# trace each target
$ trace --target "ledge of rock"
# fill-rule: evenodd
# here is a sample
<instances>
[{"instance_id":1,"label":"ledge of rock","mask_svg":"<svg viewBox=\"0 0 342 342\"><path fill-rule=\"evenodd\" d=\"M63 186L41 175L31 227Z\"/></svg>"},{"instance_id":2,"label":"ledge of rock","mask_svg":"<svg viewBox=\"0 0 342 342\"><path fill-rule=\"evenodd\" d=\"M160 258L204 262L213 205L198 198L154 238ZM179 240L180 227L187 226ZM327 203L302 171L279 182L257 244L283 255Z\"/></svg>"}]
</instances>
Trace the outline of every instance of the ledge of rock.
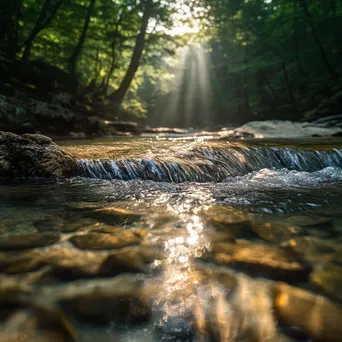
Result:
<instances>
[{"instance_id":1,"label":"ledge of rock","mask_svg":"<svg viewBox=\"0 0 342 342\"><path fill-rule=\"evenodd\" d=\"M0 131L0 178L7 178L43 177L52 177L71 176L76 173L77 165L75 158L63 150L49 138L45 136L37 134L29 134L17 135L12 133Z\"/></svg>"}]
</instances>

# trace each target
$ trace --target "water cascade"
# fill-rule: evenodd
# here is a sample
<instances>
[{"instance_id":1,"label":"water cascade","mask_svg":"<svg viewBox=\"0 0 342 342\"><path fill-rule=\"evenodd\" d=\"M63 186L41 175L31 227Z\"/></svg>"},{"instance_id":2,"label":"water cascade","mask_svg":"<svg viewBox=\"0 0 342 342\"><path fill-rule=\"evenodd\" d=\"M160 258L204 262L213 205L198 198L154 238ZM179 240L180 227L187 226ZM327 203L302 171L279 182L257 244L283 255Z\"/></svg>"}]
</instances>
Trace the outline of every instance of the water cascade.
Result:
<instances>
[{"instance_id":1,"label":"water cascade","mask_svg":"<svg viewBox=\"0 0 342 342\"><path fill-rule=\"evenodd\" d=\"M136 159L132 158L124 159L82 159L78 161L79 167L79 175L83 177L102 179L132 180L136 179L163 182L221 182L230 177L242 176L254 171L258 171L262 169L284 169L311 172L321 170L327 167L342 167L342 150L336 149L328 151L302 150L291 148L269 147L236 147L227 149L219 148L195 148L188 151L166 157L157 156L152 158L146 158Z\"/></svg>"}]
</instances>

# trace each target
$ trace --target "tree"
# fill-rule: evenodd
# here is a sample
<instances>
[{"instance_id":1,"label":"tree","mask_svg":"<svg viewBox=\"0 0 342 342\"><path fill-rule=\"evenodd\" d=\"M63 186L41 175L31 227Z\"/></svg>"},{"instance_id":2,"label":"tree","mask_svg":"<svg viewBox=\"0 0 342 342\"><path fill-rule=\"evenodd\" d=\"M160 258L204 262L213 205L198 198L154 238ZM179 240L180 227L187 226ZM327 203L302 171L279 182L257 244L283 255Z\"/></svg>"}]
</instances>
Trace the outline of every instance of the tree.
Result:
<instances>
[{"instance_id":1,"label":"tree","mask_svg":"<svg viewBox=\"0 0 342 342\"><path fill-rule=\"evenodd\" d=\"M133 52L129 66L123 79L120 84L119 88L110 96L110 100L115 103L115 107L119 108L125 96L138 69L139 65L145 45L146 39L146 32L153 8L153 0L145 0L139 33L137 36Z\"/></svg>"},{"instance_id":2,"label":"tree","mask_svg":"<svg viewBox=\"0 0 342 342\"><path fill-rule=\"evenodd\" d=\"M90 21L94 9L95 1L97 0L90 0L89 5L87 9L86 15L83 27L77 43L71 56L69 62L69 70L72 75L76 74L75 73L76 65L80 54L84 45L85 40L89 25Z\"/></svg>"},{"instance_id":3,"label":"tree","mask_svg":"<svg viewBox=\"0 0 342 342\"><path fill-rule=\"evenodd\" d=\"M56 0L55 2L52 0L45 0L42 7L36 22L28 37L25 40L19 47L17 50L17 53L21 51L24 47L23 57L24 61L28 59L30 54L33 41L37 35L49 25L59 9L62 4L63 0Z\"/></svg>"}]
</instances>

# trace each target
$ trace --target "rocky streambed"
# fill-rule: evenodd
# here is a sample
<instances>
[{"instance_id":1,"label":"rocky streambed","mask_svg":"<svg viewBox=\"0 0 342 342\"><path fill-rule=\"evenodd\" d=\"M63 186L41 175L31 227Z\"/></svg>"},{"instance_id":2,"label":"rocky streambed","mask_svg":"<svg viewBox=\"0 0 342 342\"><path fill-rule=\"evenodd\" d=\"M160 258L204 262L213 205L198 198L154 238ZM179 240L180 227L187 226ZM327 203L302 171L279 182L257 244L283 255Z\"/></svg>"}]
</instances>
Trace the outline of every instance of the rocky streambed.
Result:
<instances>
[{"instance_id":1,"label":"rocky streambed","mask_svg":"<svg viewBox=\"0 0 342 342\"><path fill-rule=\"evenodd\" d=\"M197 213L176 215L173 210L161 212L160 208L127 210L133 203L120 203L118 207L90 202L71 202L61 211L50 208L44 212L33 208L1 208L0 268L0 298L2 305L1 341L22 341L23 335L28 341L93 340L103 341L122 340L150 341L173 340L188 341L193 340L226 341L228 337L232 340L257 341L288 341L311 337L318 341L339 341L340 335L342 269L342 239L329 236L341 228L342 221L322 216L300 216L286 215L280 220L268 220L255 214L248 214L228 206L216 205L200 208Z\"/></svg>"},{"instance_id":2,"label":"rocky streambed","mask_svg":"<svg viewBox=\"0 0 342 342\"><path fill-rule=\"evenodd\" d=\"M239 147L222 153L222 143L212 141L150 140L78 143L71 146L69 142L62 143L64 150L42 136L28 135L21 137L10 135L1 141L2 174L8 178L0 187L0 341L156 341L340 341L342 312L342 218L341 214L342 184L338 146L310 147L299 150L264 150ZM80 172L78 159L102 150L108 161L123 155L134 160L131 179L83 177ZM143 178L136 172L153 164L139 163L139 159L157 161L161 171L193 175L202 172L237 172L220 181L181 182L155 181L151 176ZM246 169L246 160L254 167ZM189 160L197 166L187 167ZM175 159L184 163L177 167ZM267 159L268 167L260 162ZM224 166L234 164L235 168Z\"/></svg>"}]
</instances>

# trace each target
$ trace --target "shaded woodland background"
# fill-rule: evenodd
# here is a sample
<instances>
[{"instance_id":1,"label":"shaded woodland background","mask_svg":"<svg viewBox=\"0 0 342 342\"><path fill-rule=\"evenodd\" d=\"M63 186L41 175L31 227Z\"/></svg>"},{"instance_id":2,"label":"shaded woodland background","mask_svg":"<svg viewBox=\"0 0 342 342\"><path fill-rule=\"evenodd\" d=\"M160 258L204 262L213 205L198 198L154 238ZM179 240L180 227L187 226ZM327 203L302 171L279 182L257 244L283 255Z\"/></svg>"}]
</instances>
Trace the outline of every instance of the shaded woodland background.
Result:
<instances>
[{"instance_id":1,"label":"shaded woodland background","mask_svg":"<svg viewBox=\"0 0 342 342\"><path fill-rule=\"evenodd\" d=\"M191 1L139 0L12 0L3 2L0 14L0 93L3 108L16 104L13 98L29 103L31 107L38 101L65 108L60 118L36 119L35 124L57 121L52 125L60 127L54 131L93 131L89 126L89 118L112 120L136 120L143 124L206 128L232 124L237 125L253 120L277 119L306 120L342 113L342 85L341 80L342 48L342 0L203 0ZM9 110L3 109L1 120L6 125L27 123L32 119L20 114L20 104L10 118ZM182 26L196 28L181 31Z\"/></svg>"}]
</instances>

